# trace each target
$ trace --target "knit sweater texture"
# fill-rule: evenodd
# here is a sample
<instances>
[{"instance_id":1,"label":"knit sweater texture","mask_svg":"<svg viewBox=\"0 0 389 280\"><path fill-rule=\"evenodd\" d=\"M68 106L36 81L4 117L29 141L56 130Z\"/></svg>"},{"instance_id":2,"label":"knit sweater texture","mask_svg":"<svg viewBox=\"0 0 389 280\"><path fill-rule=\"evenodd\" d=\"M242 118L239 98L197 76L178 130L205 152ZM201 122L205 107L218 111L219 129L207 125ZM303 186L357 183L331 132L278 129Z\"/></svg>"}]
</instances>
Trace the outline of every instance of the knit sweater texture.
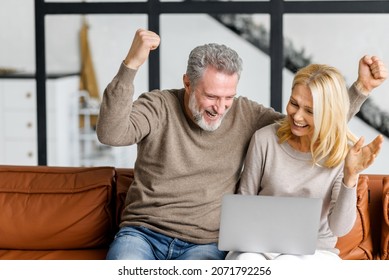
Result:
<instances>
[{"instance_id":1,"label":"knit sweater texture","mask_svg":"<svg viewBox=\"0 0 389 280\"><path fill-rule=\"evenodd\" d=\"M137 144L137 157L134 167L135 178L128 192L120 226L143 226L171 237L198 244L216 242L218 238L221 199L224 194L236 192L236 188L242 169L245 155L251 138L255 131L283 117L280 113L241 96L235 98L231 107L219 128L212 132L203 131L186 116L184 106L184 89L156 90L142 94L133 102L135 71L121 64L118 73L104 91L97 127L97 136L102 143L114 146L121 146ZM351 95L353 113L357 112L366 97L352 86Z\"/></svg>"}]
</instances>

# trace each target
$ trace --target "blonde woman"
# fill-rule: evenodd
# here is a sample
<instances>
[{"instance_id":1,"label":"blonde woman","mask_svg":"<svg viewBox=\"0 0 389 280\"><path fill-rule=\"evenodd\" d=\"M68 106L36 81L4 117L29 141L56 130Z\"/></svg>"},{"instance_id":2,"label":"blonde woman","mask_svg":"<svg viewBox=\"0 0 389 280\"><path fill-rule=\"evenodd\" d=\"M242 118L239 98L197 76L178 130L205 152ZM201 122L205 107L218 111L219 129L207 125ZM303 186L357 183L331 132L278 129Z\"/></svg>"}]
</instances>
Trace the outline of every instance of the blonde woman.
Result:
<instances>
[{"instance_id":1,"label":"blonde woman","mask_svg":"<svg viewBox=\"0 0 389 280\"><path fill-rule=\"evenodd\" d=\"M338 237L347 234L354 224L356 216L356 189L359 173L372 164L379 151L384 138L379 134L370 144L363 147L363 138L357 140L347 127L349 102L346 85L343 77L338 70L331 66L316 64L312 64L298 71L293 82L291 96L286 108L287 116L276 124L270 125L259 130L252 137L239 187L239 193L247 195L259 195L313 197L319 197L323 199L323 204L316 252L312 255L302 256L294 256L270 253L262 254L239 252L231 252L227 255L227 259L324 259L330 258L339 259L338 251L335 247Z\"/></svg>"}]
</instances>

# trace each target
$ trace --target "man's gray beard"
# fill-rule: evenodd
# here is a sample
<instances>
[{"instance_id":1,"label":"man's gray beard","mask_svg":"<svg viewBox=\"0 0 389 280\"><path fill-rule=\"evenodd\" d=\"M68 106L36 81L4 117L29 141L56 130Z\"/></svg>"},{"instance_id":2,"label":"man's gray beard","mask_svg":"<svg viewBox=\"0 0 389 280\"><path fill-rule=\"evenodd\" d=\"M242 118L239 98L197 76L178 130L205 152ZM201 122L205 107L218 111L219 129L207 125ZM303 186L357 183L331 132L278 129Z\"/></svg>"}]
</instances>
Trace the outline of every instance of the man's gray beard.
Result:
<instances>
[{"instance_id":1,"label":"man's gray beard","mask_svg":"<svg viewBox=\"0 0 389 280\"><path fill-rule=\"evenodd\" d=\"M193 91L190 95L189 100L189 109L190 109L194 119L194 122L201 128L206 131L215 131L220 126L223 119L228 110L226 110L224 114L220 117L218 121L210 125L205 122L203 115L199 110L198 107L199 107L196 99Z\"/></svg>"}]
</instances>

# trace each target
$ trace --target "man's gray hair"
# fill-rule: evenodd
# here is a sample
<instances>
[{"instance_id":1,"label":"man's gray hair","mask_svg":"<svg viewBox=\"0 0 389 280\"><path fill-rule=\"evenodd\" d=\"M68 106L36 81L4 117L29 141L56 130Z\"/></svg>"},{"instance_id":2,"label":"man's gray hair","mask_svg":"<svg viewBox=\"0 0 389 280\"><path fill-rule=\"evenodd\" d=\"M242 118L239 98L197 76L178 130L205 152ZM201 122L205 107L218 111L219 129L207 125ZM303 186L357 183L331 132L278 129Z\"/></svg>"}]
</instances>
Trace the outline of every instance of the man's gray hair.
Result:
<instances>
[{"instance_id":1,"label":"man's gray hair","mask_svg":"<svg viewBox=\"0 0 389 280\"><path fill-rule=\"evenodd\" d=\"M221 72L231 75L236 73L239 80L242 69L242 60L239 56L236 51L224 45L213 43L202 45L197 47L192 50L189 56L188 62L187 69L186 73L192 85L195 86L200 78L201 78L206 68L210 66L216 69Z\"/></svg>"}]
</instances>

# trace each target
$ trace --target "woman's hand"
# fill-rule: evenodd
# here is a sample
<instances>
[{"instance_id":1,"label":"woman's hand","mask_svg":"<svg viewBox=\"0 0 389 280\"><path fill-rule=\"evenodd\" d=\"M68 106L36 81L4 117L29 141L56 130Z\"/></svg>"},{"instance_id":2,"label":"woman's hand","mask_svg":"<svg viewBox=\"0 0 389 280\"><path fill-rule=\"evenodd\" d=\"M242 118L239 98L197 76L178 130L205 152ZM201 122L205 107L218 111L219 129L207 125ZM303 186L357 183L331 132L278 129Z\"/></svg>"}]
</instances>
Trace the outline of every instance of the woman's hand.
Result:
<instances>
[{"instance_id":1,"label":"woman's hand","mask_svg":"<svg viewBox=\"0 0 389 280\"><path fill-rule=\"evenodd\" d=\"M358 78L356 82L356 86L363 94L368 95L370 94L372 90L379 86L387 79L388 75L388 71L383 61L376 56L366 55L360 59L359 64L358 74Z\"/></svg>"}]
</instances>

